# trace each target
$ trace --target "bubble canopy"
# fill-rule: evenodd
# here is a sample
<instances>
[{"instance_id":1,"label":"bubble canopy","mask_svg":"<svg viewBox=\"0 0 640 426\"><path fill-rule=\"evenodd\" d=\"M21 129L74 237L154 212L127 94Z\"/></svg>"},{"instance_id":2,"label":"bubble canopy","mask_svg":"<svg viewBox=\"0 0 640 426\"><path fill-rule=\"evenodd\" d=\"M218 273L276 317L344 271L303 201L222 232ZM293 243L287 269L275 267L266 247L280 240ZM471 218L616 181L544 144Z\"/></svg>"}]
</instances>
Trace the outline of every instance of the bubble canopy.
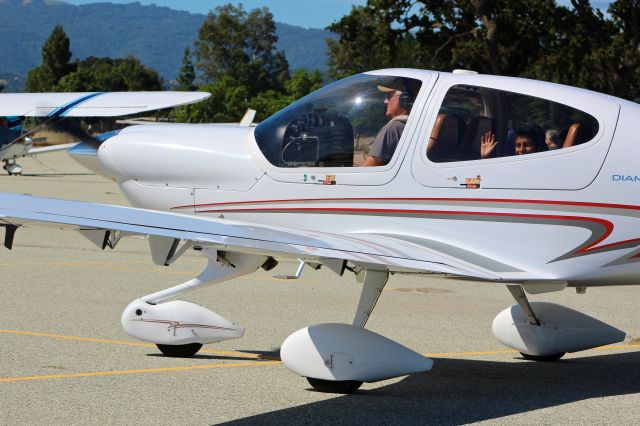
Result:
<instances>
[{"instance_id":1,"label":"bubble canopy","mask_svg":"<svg viewBox=\"0 0 640 426\"><path fill-rule=\"evenodd\" d=\"M322 88L306 96L266 119L255 128L255 137L259 148L271 164L280 167L352 167L357 165L364 157L379 130L390 120L385 100L391 93L402 92L411 103L419 91L421 81L403 77L360 74L336 82Z\"/></svg>"}]
</instances>

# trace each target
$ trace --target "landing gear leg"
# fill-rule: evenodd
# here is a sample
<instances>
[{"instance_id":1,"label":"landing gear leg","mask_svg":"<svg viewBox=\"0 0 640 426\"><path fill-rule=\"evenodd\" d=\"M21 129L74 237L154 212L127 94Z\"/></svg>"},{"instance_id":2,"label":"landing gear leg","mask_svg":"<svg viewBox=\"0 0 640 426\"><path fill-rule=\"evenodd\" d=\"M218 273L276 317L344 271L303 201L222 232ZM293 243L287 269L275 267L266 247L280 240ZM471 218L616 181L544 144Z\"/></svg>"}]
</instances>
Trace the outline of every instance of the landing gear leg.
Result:
<instances>
[{"instance_id":1,"label":"landing gear leg","mask_svg":"<svg viewBox=\"0 0 640 426\"><path fill-rule=\"evenodd\" d=\"M521 285L507 285L508 289L520 307L526 315L531 325L539 326L542 324L535 314ZM560 352L548 355L533 355L520 352L524 359L542 362L550 362L557 361L563 357L567 352Z\"/></svg>"},{"instance_id":2,"label":"landing gear leg","mask_svg":"<svg viewBox=\"0 0 640 426\"><path fill-rule=\"evenodd\" d=\"M541 325L541 323L535 314L521 285L507 285L507 288L523 311L526 315L532 325Z\"/></svg>"},{"instance_id":3,"label":"landing gear leg","mask_svg":"<svg viewBox=\"0 0 640 426\"><path fill-rule=\"evenodd\" d=\"M363 288L358 305L355 317L352 324L357 327L364 328L373 310L382 291L388 280L389 275L387 271L364 270L357 275L358 281L363 281Z\"/></svg>"}]
</instances>

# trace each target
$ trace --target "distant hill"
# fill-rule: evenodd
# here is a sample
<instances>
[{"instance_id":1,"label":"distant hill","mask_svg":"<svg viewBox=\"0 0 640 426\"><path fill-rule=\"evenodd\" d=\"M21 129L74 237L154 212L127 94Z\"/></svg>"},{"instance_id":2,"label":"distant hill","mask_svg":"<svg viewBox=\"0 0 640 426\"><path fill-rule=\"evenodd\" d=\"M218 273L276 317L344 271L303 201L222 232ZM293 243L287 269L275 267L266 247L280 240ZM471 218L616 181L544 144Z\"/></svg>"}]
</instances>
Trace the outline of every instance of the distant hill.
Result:
<instances>
[{"instance_id":1,"label":"distant hill","mask_svg":"<svg viewBox=\"0 0 640 426\"><path fill-rule=\"evenodd\" d=\"M152 5L99 3L78 6L56 1L36 0L0 0L0 79L10 80L6 77L25 76L29 69L41 64L41 47L57 23L62 25L70 39L73 58L82 59L89 56L123 57L130 54L140 59L142 63L155 69L167 81L174 79L178 73L185 47L192 48L198 32L206 16ZM278 48L285 51L291 70L301 68L326 70L326 45L324 38L333 36L330 31L319 29L307 29L277 22L276 30L279 37Z\"/></svg>"},{"instance_id":2,"label":"distant hill","mask_svg":"<svg viewBox=\"0 0 640 426\"><path fill-rule=\"evenodd\" d=\"M15 92L20 91L23 89L25 81L24 77L17 75L12 73L6 72L0 69L0 86L3 86L3 92Z\"/></svg>"}]
</instances>

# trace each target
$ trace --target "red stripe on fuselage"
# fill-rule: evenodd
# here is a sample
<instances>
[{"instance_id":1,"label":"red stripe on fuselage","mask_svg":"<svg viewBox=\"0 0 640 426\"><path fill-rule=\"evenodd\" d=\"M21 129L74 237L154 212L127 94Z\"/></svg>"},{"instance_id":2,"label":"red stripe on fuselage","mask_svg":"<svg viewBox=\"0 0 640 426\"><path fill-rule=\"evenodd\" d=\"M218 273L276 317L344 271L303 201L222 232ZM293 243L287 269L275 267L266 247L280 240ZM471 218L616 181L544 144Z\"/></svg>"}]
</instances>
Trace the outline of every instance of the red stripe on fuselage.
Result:
<instances>
[{"instance_id":1,"label":"red stripe on fuselage","mask_svg":"<svg viewBox=\"0 0 640 426\"><path fill-rule=\"evenodd\" d=\"M452 202L503 203L526 204L560 205L605 208L611 208L635 210L640 210L640 206L620 204L570 201L550 200L526 200L491 198L484 199L476 198L439 198L441 197L427 198L395 197L387 198L365 198L312 198L290 199L257 200L245 201L238 201L198 204L177 206L170 208L173 209L207 207L218 206L281 203L312 202L323 201L327 202L344 201L354 202L367 201L386 201L390 202L399 201L441 201Z\"/></svg>"},{"instance_id":2,"label":"red stripe on fuselage","mask_svg":"<svg viewBox=\"0 0 640 426\"><path fill-rule=\"evenodd\" d=\"M597 223L601 225L605 228L605 232L591 244L575 253L585 253L590 251L622 244L634 241L640 241L640 239L628 240L609 244L599 247L594 247L603 241L612 233L614 226L611 222L603 219L579 216L566 216L556 215L483 212L456 211L440 210L383 209L361 208L308 208L302 207L298 208L293 207L289 208L259 208L202 210L197 213L234 213L282 212L284 213L291 212L354 213L387 213L431 215L442 215L459 216L466 215L488 217L502 217L525 218L565 221L576 221Z\"/></svg>"}]
</instances>

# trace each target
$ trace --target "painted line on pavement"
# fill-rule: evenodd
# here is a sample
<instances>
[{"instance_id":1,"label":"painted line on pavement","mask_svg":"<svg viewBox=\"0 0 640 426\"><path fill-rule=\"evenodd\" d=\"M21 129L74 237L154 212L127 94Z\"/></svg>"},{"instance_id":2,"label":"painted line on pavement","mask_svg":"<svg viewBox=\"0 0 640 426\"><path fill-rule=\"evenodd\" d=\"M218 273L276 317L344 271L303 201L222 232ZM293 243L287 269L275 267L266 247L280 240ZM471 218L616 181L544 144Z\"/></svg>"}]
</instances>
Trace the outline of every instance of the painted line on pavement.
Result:
<instances>
[{"instance_id":1,"label":"painted line on pavement","mask_svg":"<svg viewBox=\"0 0 640 426\"><path fill-rule=\"evenodd\" d=\"M134 374L166 372L184 371L210 369L232 368L236 367L257 366L271 365L281 363L278 361L249 361L249 362L222 364L172 367L153 368L141 369L119 370L96 372L87 372L51 375L10 377L0 378L0 382L13 382L56 379L105 376L127 375Z\"/></svg>"},{"instance_id":2,"label":"painted line on pavement","mask_svg":"<svg viewBox=\"0 0 640 426\"><path fill-rule=\"evenodd\" d=\"M28 331L14 330L0 329L0 333L21 335L52 338L57 339L79 341L97 343L102 343L131 346L150 347L156 348L155 344L151 343L133 342L131 341L108 339L83 337L77 336L64 335L53 333L34 332ZM260 355L244 353L245 352L227 351L222 351L202 348L199 352L224 356L242 357L260 359Z\"/></svg>"}]
</instances>

